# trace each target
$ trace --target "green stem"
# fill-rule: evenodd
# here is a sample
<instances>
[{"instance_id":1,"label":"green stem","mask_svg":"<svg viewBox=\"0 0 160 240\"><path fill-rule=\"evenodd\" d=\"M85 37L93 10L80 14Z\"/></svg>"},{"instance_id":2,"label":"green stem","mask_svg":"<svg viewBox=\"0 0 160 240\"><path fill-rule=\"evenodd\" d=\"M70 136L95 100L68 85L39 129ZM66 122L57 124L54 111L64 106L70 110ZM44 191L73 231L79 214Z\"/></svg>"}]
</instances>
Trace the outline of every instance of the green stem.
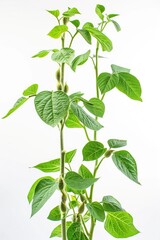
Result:
<instances>
[{"instance_id":1,"label":"green stem","mask_svg":"<svg viewBox=\"0 0 160 240\"><path fill-rule=\"evenodd\" d=\"M76 33L72 36L69 46L69 48L71 48L73 41L75 37L78 33L78 31L76 31Z\"/></svg>"},{"instance_id":2,"label":"green stem","mask_svg":"<svg viewBox=\"0 0 160 240\"><path fill-rule=\"evenodd\" d=\"M82 216L81 215L81 220L83 227L85 231L88 236L90 235L88 231Z\"/></svg>"},{"instance_id":3,"label":"green stem","mask_svg":"<svg viewBox=\"0 0 160 240\"><path fill-rule=\"evenodd\" d=\"M88 141L91 141L88 134L86 127L84 125L83 129L84 127L85 134Z\"/></svg>"}]
</instances>

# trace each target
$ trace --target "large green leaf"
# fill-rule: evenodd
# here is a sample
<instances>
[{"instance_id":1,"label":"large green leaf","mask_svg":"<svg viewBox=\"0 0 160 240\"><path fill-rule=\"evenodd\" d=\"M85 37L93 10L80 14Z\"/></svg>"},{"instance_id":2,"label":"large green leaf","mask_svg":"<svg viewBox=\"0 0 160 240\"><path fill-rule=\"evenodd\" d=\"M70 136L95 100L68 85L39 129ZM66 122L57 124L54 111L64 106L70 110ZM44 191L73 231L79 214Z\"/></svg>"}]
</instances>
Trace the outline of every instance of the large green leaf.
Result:
<instances>
[{"instance_id":1,"label":"large green leaf","mask_svg":"<svg viewBox=\"0 0 160 240\"><path fill-rule=\"evenodd\" d=\"M119 80L118 75L116 74L112 74L105 72L103 73L102 73L98 76L97 80L98 86L102 94L104 94L109 91L111 90L118 84Z\"/></svg>"},{"instance_id":2,"label":"large green leaf","mask_svg":"<svg viewBox=\"0 0 160 240\"><path fill-rule=\"evenodd\" d=\"M126 68L113 64L112 63L111 68L114 74L115 73L125 72L129 73L130 71L130 69Z\"/></svg>"},{"instance_id":3,"label":"large green leaf","mask_svg":"<svg viewBox=\"0 0 160 240\"><path fill-rule=\"evenodd\" d=\"M77 8L69 8L68 10L63 13L63 16L67 17L71 17L77 14L81 14L80 13Z\"/></svg>"},{"instance_id":4,"label":"large green leaf","mask_svg":"<svg viewBox=\"0 0 160 240\"><path fill-rule=\"evenodd\" d=\"M28 99L29 98L22 97L18 99L14 105L3 118L3 119L6 118L14 112L25 103Z\"/></svg>"},{"instance_id":5,"label":"large green leaf","mask_svg":"<svg viewBox=\"0 0 160 240\"><path fill-rule=\"evenodd\" d=\"M68 30L68 27L65 25L57 25L59 26L55 26L48 34L49 36L56 39L61 37L62 34Z\"/></svg>"},{"instance_id":6,"label":"large green leaf","mask_svg":"<svg viewBox=\"0 0 160 240\"><path fill-rule=\"evenodd\" d=\"M112 156L112 159L114 163L120 171L133 181L139 184L138 177L136 161L135 160L129 152L124 150L122 150L120 151L114 152Z\"/></svg>"},{"instance_id":7,"label":"large green leaf","mask_svg":"<svg viewBox=\"0 0 160 240\"><path fill-rule=\"evenodd\" d=\"M103 117L105 110L105 106L104 104L100 99L96 98L91 98L88 102L84 102L84 105L88 111L98 117Z\"/></svg>"},{"instance_id":8,"label":"large green leaf","mask_svg":"<svg viewBox=\"0 0 160 240\"><path fill-rule=\"evenodd\" d=\"M75 222L73 223L72 223L68 229L67 234L67 236L68 240L81 240L81 226L80 222Z\"/></svg>"},{"instance_id":9,"label":"large green leaf","mask_svg":"<svg viewBox=\"0 0 160 240\"><path fill-rule=\"evenodd\" d=\"M130 98L134 100L142 101L141 97L142 89L141 91L141 86L139 80L134 76L129 73L125 72L120 72L122 73L118 73L119 77L119 81L117 85L116 86L118 90L125 94Z\"/></svg>"},{"instance_id":10,"label":"large green leaf","mask_svg":"<svg viewBox=\"0 0 160 240\"><path fill-rule=\"evenodd\" d=\"M83 178L82 176L75 172L71 171L67 173L65 177L65 181L67 185L71 188L79 190L84 190L94 184L98 179L96 178Z\"/></svg>"},{"instance_id":11,"label":"large green leaf","mask_svg":"<svg viewBox=\"0 0 160 240\"><path fill-rule=\"evenodd\" d=\"M38 90L38 84L34 84L28 87L28 88L24 90L23 95L26 96L32 96L36 95L36 94Z\"/></svg>"},{"instance_id":12,"label":"large green leaf","mask_svg":"<svg viewBox=\"0 0 160 240\"><path fill-rule=\"evenodd\" d=\"M105 230L113 236L113 237L118 238L127 238L135 235L139 233L139 232L135 227L133 224L133 220L132 216L129 213L121 211L120 212L116 212L108 213L106 218L104 226Z\"/></svg>"},{"instance_id":13,"label":"large green leaf","mask_svg":"<svg viewBox=\"0 0 160 240\"><path fill-rule=\"evenodd\" d=\"M53 92L47 91L42 91L44 92L40 92L35 98L35 107L38 114L41 119L47 124L53 127L57 125L66 115L68 110L69 104L69 98L64 92L60 91Z\"/></svg>"},{"instance_id":14,"label":"large green leaf","mask_svg":"<svg viewBox=\"0 0 160 240\"><path fill-rule=\"evenodd\" d=\"M102 206L99 202L91 202L93 203L88 203L86 206L91 215L97 220L103 222L105 218L105 215L104 210Z\"/></svg>"},{"instance_id":15,"label":"large green leaf","mask_svg":"<svg viewBox=\"0 0 160 240\"><path fill-rule=\"evenodd\" d=\"M72 103L71 106L72 112L73 110L74 115L76 115L79 120L87 127L95 131L96 131L100 130L103 126L97 121L92 117L85 112L78 104L74 103Z\"/></svg>"},{"instance_id":16,"label":"large green leaf","mask_svg":"<svg viewBox=\"0 0 160 240\"><path fill-rule=\"evenodd\" d=\"M111 51L113 47L112 48L112 43L110 39L105 35L97 29L92 27L85 27L85 31L86 29L93 37L97 39L97 40L100 44L102 48L103 51L107 51L109 52Z\"/></svg>"},{"instance_id":17,"label":"large green leaf","mask_svg":"<svg viewBox=\"0 0 160 240\"><path fill-rule=\"evenodd\" d=\"M102 156L105 153L106 149L103 144L97 141L91 141L87 143L84 147L82 151L83 156L83 160L86 161L90 161L95 160Z\"/></svg>"},{"instance_id":18,"label":"large green leaf","mask_svg":"<svg viewBox=\"0 0 160 240\"><path fill-rule=\"evenodd\" d=\"M57 206L51 210L49 214L48 219L53 221L57 221L61 220L61 213L59 205Z\"/></svg>"},{"instance_id":19,"label":"large green leaf","mask_svg":"<svg viewBox=\"0 0 160 240\"><path fill-rule=\"evenodd\" d=\"M108 212L115 212L124 211L121 205L114 197L109 195L110 196L104 196L102 200L103 205L103 209Z\"/></svg>"},{"instance_id":20,"label":"large green leaf","mask_svg":"<svg viewBox=\"0 0 160 240\"><path fill-rule=\"evenodd\" d=\"M112 148L119 148L127 145L127 141L125 140L113 139L109 139L108 142L109 147Z\"/></svg>"},{"instance_id":21,"label":"large green leaf","mask_svg":"<svg viewBox=\"0 0 160 240\"><path fill-rule=\"evenodd\" d=\"M74 115L72 111L70 109L69 114L69 115L66 121L65 120L65 125L69 128L83 128L83 126L80 122L78 118Z\"/></svg>"},{"instance_id":22,"label":"large green leaf","mask_svg":"<svg viewBox=\"0 0 160 240\"><path fill-rule=\"evenodd\" d=\"M86 178L93 178L93 176L89 169L85 166L82 164L79 169L78 173L85 179Z\"/></svg>"},{"instance_id":23,"label":"large green leaf","mask_svg":"<svg viewBox=\"0 0 160 240\"><path fill-rule=\"evenodd\" d=\"M62 233L61 229L62 227L60 223L58 226L54 228L50 236L50 238L57 237L61 238L62 237ZM71 222L66 222L66 229L70 228L68 227L73 223Z\"/></svg>"},{"instance_id":24,"label":"large green leaf","mask_svg":"<svg viewBox=\"0 0 160 240\"><path fill-rule=\"evenodd\" d=\"M97 15L98 15L101 20L105 19L104 18L104 16L103 12L105 11L105 7L103 5L97 4L96 7L95 11Z\"/></svg>"},{"instance_id":25,"label":"large green leaf","mask_svg":"<svg viewBox=\"0 0 160 240\"><path fill-rule=\"evenodd\" d=\"M32 206L32 212L31 216L32 216L38 212L43 206L47 201L53 194L58 187L58 183L53 179L42 179L38 184L36 187L35 192L33 199Z\"/></svg>"},{"instance_id":26,"label":"large green leaf","mask_svg":"<svg viewBox=\"0 0 160 240\"><path fill-rule=\"evenodd\" d=\"M58 18L60 14L60 11L58 10L46 10L55 17Z\"/></svg>"},{"instance_id":27,"label":"large green leaf","mask_svg":"<svg viewBox=\"0 0 160 240\"><path fill-rule=\"evenodd\" d=\"M88 31L84 29L78 29L78 31L85 40L87 43L91 44L92 43L91 36L89 32L90 31Z\"/></svg>"},{"instance_id":28,"label":"large green leaf","mask_svg":"<svg viewBox=\"0 0 160 240\"><path fill-rule=\"evenodd\" d=\"M70 48L64 48L60 50L53 53L51 57L53 61L55 61L60 64L64 63L71 64L72 61L74 57L74 50Z\"/></svg>"},{"instance_id":29,"label":"large green leaf","mask_svg":"<svg viewBox=\"0 0 160 240\"><path fill-rule=\"evenodd\" d=\"M83 65L88 59L90 54L90 50L85 53L76 57L72 62L71 65L72 70L75 71L76 71L77 66Z\"/></svg>"},{"instance_id":30,"label":"large green leaf","mask_svg":"<svg viewBox=\"0 0 160 240\"><path fill-rule=\"evenodd\" d=\"M33 167L47 173L48 171L48 173L51 172L59 172L60 170L60 160L59 158L57 159L46 162L41 163Z\"/></svg>"}]
</instances>

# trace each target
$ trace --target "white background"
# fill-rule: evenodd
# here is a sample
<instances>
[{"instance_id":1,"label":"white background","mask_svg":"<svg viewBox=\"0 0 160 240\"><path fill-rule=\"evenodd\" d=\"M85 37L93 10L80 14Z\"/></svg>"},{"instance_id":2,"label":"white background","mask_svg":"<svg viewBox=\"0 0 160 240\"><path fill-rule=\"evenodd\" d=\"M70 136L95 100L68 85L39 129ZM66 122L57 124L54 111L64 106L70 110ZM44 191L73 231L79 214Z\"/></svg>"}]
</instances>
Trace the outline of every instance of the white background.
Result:
<instances>
[{"instance_id":1,"label":"white background","mask_svg":"<svg viewBox=\"0 0 160 240\"><path fill-rule=\"evenodd\" d=\"M121 32L117 33L112 25L108 27L107 34L113 40L114 50L110 53L102 53L108 58L101 60L101 71L110 71L110 64L115 64L132 69L132 73L140 79L143 90L143 103L131 100L116 90L109 92L105 100L106 106L105 119L100 121L106 127L99 132L99 140L106 144L107 139L112 138L128 139L128 145L126 149L130 151L137 161L141 186L136 185L117 170L110 159L106 160L98 175L102 177L96 185L95 200L101 200L102 195L113 195L121 202L123 207L133 215L135 225L142 232L131 239L138 240L160 240L159 220L160 210L159 204L160 200L160 176L159 171L160 167L159 150L160 119L159 115L160 87L159 71L160 65L160 13L160 2L156 0L136 0L132 1L126 0L98 1L106 6L107 13L119 13L121 17L117 18L122 28ZM44 174L34 169L28 168L40 162L47 161L59 157L59 141L58 130L45 125L35 113L32 99L14 114L5 120L0 120L0 240L15 240L47 240L55 225L46 219L49 211L58 201L58 194L54 195L37 215L30 219L30 208L26 197L31 184L38 178ZM54 18L44 10L60 8L63 12L69 6L75 6L84 14L80 16L83 22L87 20L95 23L99 21L94 12L96 0L61 0L57 1L41 0L36 1L0 0L0 99L0 116L3 116L20 96L24 89L33 83L39 83L39 90L49 90L55 88L54 72L57 68L56 64L51 61L49 57L42 59L31 59L31 56L41 50L59 47L58 41L52 39L46 35L53 27L55 23ZM70 91L84 91L86 99L95 95L94 78L91 62L88 61L86 65L78 68L76 74L68 69L66 79L70 87ZM75 171L82 161L81 149L87 141L81 130L65 130L65 145L67 150L79 149L76 160ZM73 46L76 50L76 55L92 48L84 41L78 37ZM99 223L94 239L109 240L115 239L103 231L103 226Z\"/></svg>"}]
</instances>

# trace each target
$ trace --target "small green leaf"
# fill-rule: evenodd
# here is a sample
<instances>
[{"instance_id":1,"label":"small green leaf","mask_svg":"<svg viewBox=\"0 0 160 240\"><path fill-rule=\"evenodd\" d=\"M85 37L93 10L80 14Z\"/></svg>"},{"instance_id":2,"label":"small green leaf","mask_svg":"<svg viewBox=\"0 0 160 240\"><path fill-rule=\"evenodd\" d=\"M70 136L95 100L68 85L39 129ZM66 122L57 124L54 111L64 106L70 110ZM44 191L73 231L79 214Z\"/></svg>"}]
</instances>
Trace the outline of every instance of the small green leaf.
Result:
<instances>
[{"instance_id":1,"label":"small green leaf","mask_svg":"<svg viewBox=\"0 0 160 240\"><path fill-rule=\"evenodd\" d=\"M105 215L104 210L102 206L99 202L91 202L93 203L88 203L86 206L91 215L97 220L103 222L105 218Z\"/></svg>"},{"instance_id":2,"label":"small green leaf","mask_svg":"<svg viewBox=\"0 0 160 240\"><path fill-rule=\"evenodd\" d=\"M119 81L116 87L117 87L117 89L126 95L130 98L134 100L142 101L141 97L142 89L141 91L141 86L139 80L134 76L129 73L125 72L120 72L122 73L118 73L119 77Z\"/></svg>"},{"instance_id":3,"label":"small green leaf","mask_svg":"<svg viewBox=\"0 0 160 240\"><path fill-rule=\"evenodd\" d=\"M114 163L120 171L133 181L139 184L138 179L137 167L135 159L132 156L128 151L122 150L120 151L114 152L112 156L112 159Z\"/></svg>"},{"instance_id":4,"label":"small green leaf","mask_svg":"<svg viewBox=\"0 0 160 240\"><path fill-rule=\"evenodd\" d=\"M70 151L65 154L65 162L67 163L71 163L71 162L74 157L76 153L77 149L73 149L75 150Z\"/></svg>"},{"instance_id":5,"label":"small green leaf","mask_svg":"<svg viewBox=\"0 0 160 240\"><path fill-rule=\"evenodd\" d=\"M129 73L130 71L130 69L122 67L121 67L117 65L112 64L111 67L111 68L114 74L115 73L125 72Z\"/></svg>"},{"instance_id":6,"label":"small green leaf","mask_svg":"<svg viewBox=\"0 0 160 240\"><path fill-rule=\"evenodd\" d=\"M105 106L104 104L100 99L96 98L91 98L88 102L84 102L84 105L89 112L98 117L103 117L105 110Z\"/></svg>"},{"instance_id":7,"label":"small green leaf","mask_svg":"<svg viewBox=\"0 0 160 240\"><path fill-rule=\"evenodd\" d=\"M117 31L117 32L121 31L121 27L120 27L119 23L113 20L110 21L112 22L114 26Z\"/></svg>"},{"instance_id":8,"label":"small green leaf","mask_svg":"<svg viewBox=\"0 0 160 240\"><path fill-rule=\"evenodd\" d=\"M84 95L84 94L80 92L76 92L74 93L69 96L72 101L75 100L80 100L78 99Z\"/></svg>"},{"instance_id":9,"label":"small green leaf","mask_svg":"<svg viewBox=\"0 0 160 240\"><path fill-rule=\"evenodd\" d=\"M77 66L83 65L88 59L90 54L90 50L85 53L76 57L72 62L71 65L72 70L75 71L76 71Z\"/></svg>"},{"instance_id":10,"label":"small green leaf","mask_svg":"<svg viewBox=\"0 0 160 240\"><path fill-rule=\"evenodd\" d=\"M48 55L51 51L52 50L43 50L39 52L33 56L32 57L32 58L36 58L37 57L42 58Z\"/></svg>"},{"instance_id":11,"label":"small green leaf","mask_svg":"<svg viewBox=\"0 0 160 240\"><path fill-rule=\"evenodd\" d=\"M72 171L71 171L67 173L65 177L65 181L67 185L71 188L79 190L84 190L94 184L98 179L96 178L87 178L85 179L77 173Z\"/></svg>"},{"instance_id":12,"label":"small green leaf","mask_svg":"<svg viewBox=\"0 0 160 240\"><path fill-rule=\"evenodd\" d=\"M62 34L68 30L68 27L65 25L57 25L59 26L55 26L48 34L48 36L49 36L56 39L60 38Z\"/></svg>"},{"instance_id":13,"label":"small green leaf","mask_svg":"<svg viewBox=\"0 0 160 240\"><path fill-rule=\"evenodd\" d=\"M102 201L103 205L103 209L107 212L115 212L124 211L121 205L114 197L110 196L104 196Z\"/></svg>"},{"instance_id":14,"label":"small green leaf","mask_svg":"<svg viewBox=\"0 0 160 240\"><path fill-rule=\"evenodd\" d=\"M103 12L105 11L105 7L103 5L97 4L96 7L95 11L97 15L98 15L101 20L105 19L104 18Z\"/></svg>"},{"instance_id":15,"label":"small green leaf","mask_svg":"<svg viewBox=\"0 0 160 240\"><path fill-rule=\"evenodd\" d=\"M82 164L80 167L78 172L84 179L89 178L93 178L93 176L89 169L85 166Z\"/></svg>"},{"instance_id":16,"label":"small green leaf","mask_svg":"<svg viewBox=\"0 0 160 240\"><path fill-rule=\"evenodd\" d=\"M42 179L37 185L35 191L34 198L33 196L32 208L32 212L31 216L35 215L43 206L53 194L58 187L58 183L53 179Z\"/></svg>"},{"instance_id":17,"label":"small green leaf","mask_svg":"<svg viewBox=\"0 0 160 240\"><path fill-rule=\"evenodd\" d=\"M58 51L53 53L51 57L52 60L60 64L65 63L69 64L70 65L74 57L74 50L70 48L64 48Z\"/></svg>"},{"instance_id":18,"label":"small green leaf","mask_svg":"<svg viewBox=\"0 0 160 240\"><path fill-rule=\"evenodd\" d=\"M74 116L75 114L79 120L87 127L91 129L96 131L100 130L103 126L97 121L85 112L79 105L75 103L71 103L71 108L73 112Z\"/></svg>"},{"instance_id":19,"label":"small green leaf","mask_svg":"<svg viewBox=\"0 0 160 240\"><path fill-rule=\"evenodd\" d=\"M86 27L90 27L94 28L94 27L93 23L90 22L86 22L83 26L82 28L85 29Z\"/></svg>"},{"instance_id":20,"label":"small green leaf","mask_svg":"<svg viewBox=\"0 0 160 240\"><path fill-rule=\"evenodd\" d=\"M112 148L118 148L123 147L127 145L127 141L125 140L113 139L109 139L108 142L109 147Z\"/></svg>"},{"instance_id":21,"label":"small green leaf","mask_svg":"<svg viewBox=\"0 0 160 240\"><path fill-rule=\"evenodd\" d=\"M72 223L68 229L67 234L67 236L68 240L81 240L81 226L80 222L75 222L73 223Z\"/></svg>"},{"instance_id":22,"label":"small green leaf","mask_svg":"<svg viewBox=\"0 0 160 240\"><path fill-rule=\"evenodd\" d=\"M60 11L58 10L47 10L48 12L57 18L59 17L60 13Z\"/></svg>"},{"instance_id":23,"label":"small green leaf","mask_svg":"<svg viewBox=\"0 0 160 240\"><path fill-rule=\"evenodd\" d=\"M119 14L108 14L108 16L107 16L109 19L119 16Z\"/></svg>"},{"instance_id":24,"label":"small green leaf","mask_svg":"<svg viewBox=\"0 0 160 240\"><path fill-rule=\"evenodd\" d=\"M70 109L69 114L69 115L65 123L65 125L69 128L83 128L83 126L80 122L78 118L74 115L72 111Z\"/></svg>"},{"instance_id":25,"label":"small green leaf","mask_svg":"<svg viewBox=\"0 0 160 240\"><path fill-rule=\"evenodd\" d=\"M91 39L91 35L90 35L89 31L88 31L84 29L79 29L78 31L81 35L86 41L87 43L91 44L92 43Z\"/></svg>"},{"instance_id":26,"label":"small green leaf","mask_svg":"<svg viewBox=\"0 0 160 240\"><path fill-rule=\"evenodd\" d=\"M34 84L28 87L28 88L24 90L23 95L26 96L33 96L37 94L38 88L38 84Z\"/></svg>"},{"instance_id":27,"label":"small green leaf","mask_svg":"<svg viewBox=\"0 0 160 240\"><path fill-rule=\"evenodd\" d=\"M76 19L76 20L69 21L74 25L77 29L80 25L80 21Z\"/></svg>"},{"instance_id":28,"label":"small green leaf","mask_svg":"<svg viewBox=\"0 0 160 240\"><path fill-rule=\"evenodd\" d=\"M139 233L139 232L135 227L133 224L133 219L131 215L129 213L121 211L122 212L116 212L108 213L104 225L105 230L114 237L117 238L127 238L135 235Z\"/></svg>"},{"instance_id":29,"label":"small green leaf","mask_svg":"<svg viewBox=\"0 0 160 240\"><path fill-rule=\"evenodd\" d=\"M81 14L80 13L77 8L69 8L67 12L66 10L63 14L63 16L67 17L71 17L77 14Z\"/></svg>"},{"instance_id":30,"label":"small green leaf","mask_svg":"<svg viewBox=\"0 0 160 240\"><path fill-rule=\"evenodd\" d=\"M106 149L103 144L97 141L91 141L87 143L84 147L82 151L83 155L83 160L86 161L90 161L95 160L102 156L105 153Z\"/></svg>"},{"instance_id":31,"label":"small green leaf","mask_svg":"<svg viewBox=\"0 0 160 240\"><path fill-rule=\"evenodd\" d=\"M88 211L84 214L83 218L84 222L88 222L91 217L90 212Z\"/></svg>"},{"instance_id":32,"label":"small green leaf","mask_svg":"<svg viewBox=\"0 0 160 240\"><path fill-rule=\"evenodd\" d=\"M2 119L6 118L14 112L25 103L28 99L29 98L22 97L18 99L14 105Z\"/></svg>"},{"instance_id":33,"label":"small green leaf","mask_svg":"<svg viewBox=\"0 0 160 240\"><path fill-rule=\"evenodd\" d=\"M102 94L104 94L109 91L111 90L118 84L119 80L118 75L116 74L112 74L105 72L103 73L102 73L98 76L97 80L98 86Z\"/></svg>"},{"instance_id":34,"label":"small green leaf","mask_svg":"<svg viewBox=\"0 0 160 240\"><path fill-rule=\"evenodd\" d=\"M62 237L61 228L61 224L59 225L53 229L52 234L51 232L50 238L57 237L61 238ZM71 222L66 222L66 229L70 228L68 227L73 223Z\"/></svg>"},{"instance_id":35,"label":"small green leaf","mask_svg":"<svg viewBox=\"0 0 160 240\"><path fill-rule=\"evenodd\" d=\"M57 206L51 210L49 214L48 219L53 221L57 221L61 220L61 213L60 208L61 207Z\"/></svg>"},{"instance_id":36,"label":"small green leaf","mask_svg":"<svg viewBox=\"0 0 160 240\"><path fill-rule=\"evenodd\" d=\"M60 169L60 159L57 159L53 160L46 162L41 163L33 167L40 170L43 172L49 172L47 173L52 172L58 172Z\"/></svg>"},{"instance_id":37,"label":"small green leaf","mask_svg":"<svg viewBox=\"0 0 160 240\"><path fill-rule=\"evenodd\" d=\"M102 48L103 51L107 51L109 52L111 51L113 47L112 48L112 43L110 39L105 35L97 29L92 27L85 27L85 31L86 29L93 37L97 39L97 40L100 44Z\"/></svg>"},{"instance_id":38,"label":"small green leaf","mask_svg":"<svg viewBox=\"0 0 160 240\"><path fill-rule=\"evenodd\" d=\"M69 98L64 92L60 91L53 92L47 91L42 91L44 92L40 92L35 98L35 107L38 114L41 119L47 124L53 127L57 125L66 115L68 110L69 104Z\"/></svg>"}]
</instances>

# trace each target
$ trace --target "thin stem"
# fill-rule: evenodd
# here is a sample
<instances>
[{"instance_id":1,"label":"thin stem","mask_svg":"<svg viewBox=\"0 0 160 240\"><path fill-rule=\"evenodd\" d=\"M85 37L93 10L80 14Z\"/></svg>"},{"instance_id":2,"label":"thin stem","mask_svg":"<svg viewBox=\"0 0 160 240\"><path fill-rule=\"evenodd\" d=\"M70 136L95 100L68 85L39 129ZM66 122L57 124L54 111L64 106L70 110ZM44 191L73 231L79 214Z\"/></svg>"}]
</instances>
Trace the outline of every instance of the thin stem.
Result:
<instances>
[{"instance_id":1,"label":"thin stem","mask_svg":"<svg viewBox=\"0 0 160 240\"><path fill-rule=\"evenodd\" d=\"M88 141L91 141L88 134L86 127L84 125L83 129L84 127L85 134Z\"/></svg>"},{"instance_id":2,"label":"thin stem","mask_svg":"<svg viewBox=\"0 0 160 240\"><path fill-rule=\"evenodd\" d=\"M72 36L69 46L69 48L71 48L73 41L75 37L78 33L78 32L77 30L73 36Z\"/></svg>"},{"instance_id":3,"label":"thin stem","mask_svg":"<svg viewBox=\"0 0 160 240\"><path fill-rule=\"evenodd\" d=\"M85 231L88 236L90 235L88 231L82 216L81 217L81 221Z\"/></svg>"}]
</instances>

